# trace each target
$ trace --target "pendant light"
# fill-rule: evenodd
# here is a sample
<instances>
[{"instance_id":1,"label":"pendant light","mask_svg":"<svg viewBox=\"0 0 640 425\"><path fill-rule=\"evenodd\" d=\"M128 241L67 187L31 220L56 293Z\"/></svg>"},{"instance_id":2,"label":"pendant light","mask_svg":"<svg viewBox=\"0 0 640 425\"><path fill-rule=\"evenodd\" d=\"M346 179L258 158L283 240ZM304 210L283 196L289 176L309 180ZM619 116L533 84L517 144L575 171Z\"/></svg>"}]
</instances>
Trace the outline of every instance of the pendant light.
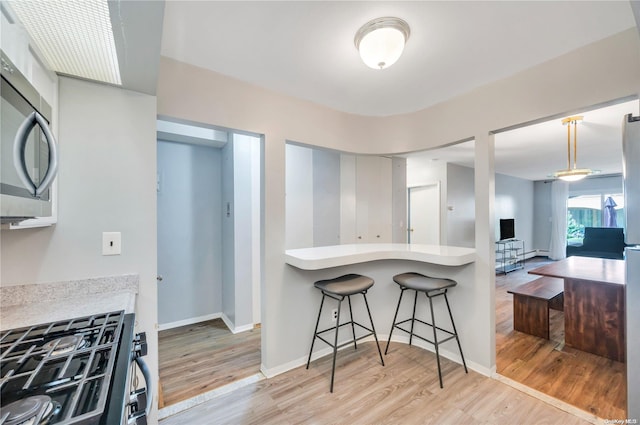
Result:
<instances>
[{"instance_id":1,"label":"pendant light","mask_svg":"<svg viewBox=\"0 0 640 425\"><path fill-rule=\"evenodd\" d=\"M577 167L577 123L583 119L583 116L572 116L562 120L562 124L567 126L567 169L558 171L553 175L557 178L565 181L572 182L580 180L593 173L591 169ZM571 128L573 125L573 165L571 161Z\"/></svg>"},{"instance_id":2,"label":"pendant light","mask_svg":"<svg viewBox=\"0 0 640 425\"><path fill-rule=\"evenodd\" d=\"M400 57L410 34L410 29L407 23L403 19L392 17L382 17L370 21L363 25L357 32L354 39L355 47L357 48L364 63L371 68L376 69L383 69L388 67L395 63Z\"/></svg>"}]
</instances>

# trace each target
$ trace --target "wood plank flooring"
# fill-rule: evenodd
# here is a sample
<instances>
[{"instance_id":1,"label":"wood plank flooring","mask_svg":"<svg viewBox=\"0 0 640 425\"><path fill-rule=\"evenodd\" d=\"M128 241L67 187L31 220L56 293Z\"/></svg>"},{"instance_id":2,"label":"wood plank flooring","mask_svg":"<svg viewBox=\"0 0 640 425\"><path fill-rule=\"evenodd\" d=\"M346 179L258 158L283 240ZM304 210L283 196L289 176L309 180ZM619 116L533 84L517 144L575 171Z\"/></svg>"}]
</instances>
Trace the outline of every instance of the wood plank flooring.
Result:
<instances>
[{"instance_id":1,"label":"wood plank flooring","mask_svg":"<svg viewBox=\"0 0 640 425\"><path fill-rule=\"evenodd\" d=\"M259 372L261 360L260 347L260 328L236 334L232 334L221 319L213 320L159 332L159 377L161 389L160 408L188 399Z\"/></svg>"},{"instance_id":2,"label":"wood plank flooring","mask_svg":"<svg viewBox=\"0 0 640 425\"><path fill-rule=\"evenodd\" d=\"M527 424L584 424L588 422L527 395L509 386L471 371L466 375L461 365L442 359L444 389L439 388L435 355L423 349L397 343L391 345L383 367L380 363L374 341L359 344L357 351L350 347L341 350L338 357L334 393L329 392L331 356L314 361L308 371L302 366L272 378L254 383L162 420L159 425L252 424L260 425L315 424L498 424L504 423Z\"/></svg>"},{"instance_id":3,"label":"wood plank flooring","mask_svg":"<svg viewBox=\"0 0 640 425\"><path fill-rule=\"evenodd\" d=\"M562 312L550 310L550 339L546 340L513 330L513 296L507 290L538 277L527 274L527 270L542 265L541 260L527 261L525 269L496 277L496 353L497 373L605 419L626 419L626 373L624 364L564 346L564 316Z\"/></svg>"},{"instance_id":4,"label":"wood plank flooring","mask_svg":"<svg viewBox=\"0 0 640 425\"><path fill-rule=\"evenodd\" d=\"M471 372L466 376L459 365L443 358L444 389L439 389L434 353L402 344L392 344L383 368L379 363L374 343L360 343L358 351L348 348L339 352L334 395L328 392L331 356L313 362L309 371L301 367L270 379L251 384L162 421L161 425L188 424L316 424L339 423L369 424L458 423L512 423L527 424L550 423L577 424L585 422L501 383ZM527 261L525 269L496 277L496 332L497 370L499 374L605 419L625 419L626 379L624 364L564 347L564 317L561 311L550 310L550 341L513 331L512 296L507 290L537 277L527 274L526 270L541 265L540 260ZM160 332L160 377L165 405L170 405L258 372L260 363L260 329L232 336L220 319L191 326Z\"/></svg>"}]
</instances>

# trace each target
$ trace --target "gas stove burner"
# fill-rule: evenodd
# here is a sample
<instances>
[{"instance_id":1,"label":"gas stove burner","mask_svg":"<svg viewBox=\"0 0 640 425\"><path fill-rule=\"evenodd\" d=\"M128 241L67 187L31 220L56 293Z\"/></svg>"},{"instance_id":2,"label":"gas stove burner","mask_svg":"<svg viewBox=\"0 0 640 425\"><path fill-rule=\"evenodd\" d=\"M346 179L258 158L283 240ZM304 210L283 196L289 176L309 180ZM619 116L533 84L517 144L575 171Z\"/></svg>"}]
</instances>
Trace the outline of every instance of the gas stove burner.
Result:
<instances>
[{"instance_id":1,"label":"gas stove burner","mask_svg":"<svg viewBox=\"0 0 640 425\"><path fill-rule=\"evenodd\" d=\"M76 335L72 335L66 336L53 340L47 342L41 347L48 352L53 349L49 355L52 356L69 353L78 349L85 347L87 342L82 336Z\"/></svg>"},{"instance_id":2,"label":"gas stove burner","mask_svg":"<svg viewBox=\"0 0 640 425\"><path fill-rule=\"evenodd\" d=\"M50 418L54 413L55 404L49 396L39 395L41 396L33 396L22 399L12 403L2 408L2 414L1 419L4 419L3 425L40 425L47 424ZM56 411L60 408L55 408Z\"/></svg>"}]
</instances>

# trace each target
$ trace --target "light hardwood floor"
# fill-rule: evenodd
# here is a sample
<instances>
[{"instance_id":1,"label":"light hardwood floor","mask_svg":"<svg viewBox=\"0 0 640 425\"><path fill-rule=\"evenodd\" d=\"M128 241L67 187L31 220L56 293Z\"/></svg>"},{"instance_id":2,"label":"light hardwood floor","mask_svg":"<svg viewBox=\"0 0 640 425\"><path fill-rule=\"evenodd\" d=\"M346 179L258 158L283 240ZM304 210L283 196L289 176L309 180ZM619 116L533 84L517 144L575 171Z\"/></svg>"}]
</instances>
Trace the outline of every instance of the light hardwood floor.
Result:
<instances>
[{"instance_id":1,"label":"light hardwood floor","mask_svg":"<svg viewBox=\"0 0 640 425\"><path fill-rule=\"evenodd\" d=\"M160 425L251 424L261 425L314 424L562 424L585 424L582 419L560 410L504 384L471 371L467 375L459 364L443 359L444 389L439 388L435 358L434 354L423 349L393 342L382 367L373 341L359 344L357 351L350 347L341 350L338 357L334 393L329 392L331 356L314 361L308 371L302 366L270 379L257 382L216 398L161 421Z\"/></svg>"},{"instance_id":2,"label":"light hardwood floor","mask_svg":"<svg viewBox=\"0 0 640 425\"><path fill-rule=\"evenodd\" d=\"M564 346L564 317L562 312L551 310L550 325L550 339L547 340L513 330L513 296L506 291L539 276L529 275L526 271L545 263L540 258L526 263L525 269L496 277L496 353L497 373L605 419L626 419L626 373L624 364Z\"/></svg>"},{"instance_id":3,"label":"light hardwood floor","mask_svg":"<svg viewBox=\"0 0 640 425\"><path fill-rule=\"evenodd\" d=\"M232 334L221 319L212 320L159 332L159 375L161 390L160 408L188 399L249 376L259 373L261 360L260 353L260 328L236 334Z\"/></svg>"},{"instance_id":4,"label":"light hardwood floor","mask_svg":"<svg viewBox=\"0 0 640 425\"><path fill-rule=\"evenodd\" d=\"M162 421L160 425L189 424L325 424L360 423L365 424L462 423L577 424L586 422L495 380L471 372L466 376L459 365L443 359L444 389L438 387L436 364L433 353L403 344L392 344L384 369L379 363L373 342L359 344L359 349L346 348L338 354L335 393L329 394L330 356L313 362L309 371L302 367L270 379L251 384ZM513 331L512 322L512 295L505 292L510 288L536 278L523 270L496 277L496 343L498 373L511 379L605 419L625 419L626 387L624 364L564 347L563 313L552 311L550 341ZM243 334L232 335L221 321L160 332L160 378L165 391L165 405L171 404L257 372L260 364L259 343L259 329L246 334L254 339L253 359L248 372L234 372L236 360L244 364L241 347L235 346ZM213 352L203 353L211 347L211 338L220 331L226 331L225 342L220 344L221 351L228 354L223 360ZM216 374L203 365L204 358L210 358L217 369ZM527 261L526 270L542 264L538 261Z\"/></svg>"}]
</instances>

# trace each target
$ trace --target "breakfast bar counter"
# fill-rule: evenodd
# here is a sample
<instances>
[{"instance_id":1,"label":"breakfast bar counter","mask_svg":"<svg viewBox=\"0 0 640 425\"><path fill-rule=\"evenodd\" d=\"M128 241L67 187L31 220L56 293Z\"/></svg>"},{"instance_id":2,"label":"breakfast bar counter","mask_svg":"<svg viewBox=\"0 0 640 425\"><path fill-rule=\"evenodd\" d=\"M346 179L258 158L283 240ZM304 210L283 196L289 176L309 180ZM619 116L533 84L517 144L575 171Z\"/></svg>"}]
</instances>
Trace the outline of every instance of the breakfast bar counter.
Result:
<instances>
[{"instance_id":1,"label":"breakfast bar counter","mask_svg":"<svg viewBox=\"0 0 640 425\"><path fill-rule=\"evenodd\" d=\"M286 263L304 270L315 270L379 260L408 260L446 266L460 266L474 262L475 257L475 249L459 247L419 244L381 243L377 244L351 244L286 250Z\"/></svg>"},{"instance_id":2,"label":"breakfast bar counter","mask_svg":"<svg viewBox=\"0 0 640 425\"><path fill-rule=\"evenodd\" d=\"M490 328L490 310L484 306L489 305L490 292L485 281L476 279L476 250L472 248L433 245L388 243L352 244L285 250L283 279L287 286L287 291L278 298L282 310L292 311L290 317L295 317L287 331L290 351L296 356L291 359L293 365L305 364L311 342L309 337L313 332L317 318L317 312L322 296L314 287L314 282L331 279L350 274L358 274L371 278L376 283L366 292L379 340L385 342L390 333L398 301L399 289L392 277L401 273L416 272L431 277L452 279L458 284L449 290L448 295L465 359L470 368L488 376L492 373L493 362L490 356L493 343L489 335L482 331ZM449 341L441 347L440 354L456 362L462 363L455 341ZM448 313L445 303L438 299L434 304L436 320L448 321ZM420 297L417 308L417 317L426 318L430 315L426 298ZM410 300L401 306L398 318L410 317L414 303ZM333 326L329 312L323 311L320 321L320 329ZM353 308L356 315L362 314L365 307L361 297L355 297ZM409 343L409 336L394 332L392 342ZM328 354L331 350L321 344L312 358ZM414 338L412 344L433 351L433 347ZM350 336L350 331L339 336L339 342L345 342Z\"/></svg>"}]
</instances>

